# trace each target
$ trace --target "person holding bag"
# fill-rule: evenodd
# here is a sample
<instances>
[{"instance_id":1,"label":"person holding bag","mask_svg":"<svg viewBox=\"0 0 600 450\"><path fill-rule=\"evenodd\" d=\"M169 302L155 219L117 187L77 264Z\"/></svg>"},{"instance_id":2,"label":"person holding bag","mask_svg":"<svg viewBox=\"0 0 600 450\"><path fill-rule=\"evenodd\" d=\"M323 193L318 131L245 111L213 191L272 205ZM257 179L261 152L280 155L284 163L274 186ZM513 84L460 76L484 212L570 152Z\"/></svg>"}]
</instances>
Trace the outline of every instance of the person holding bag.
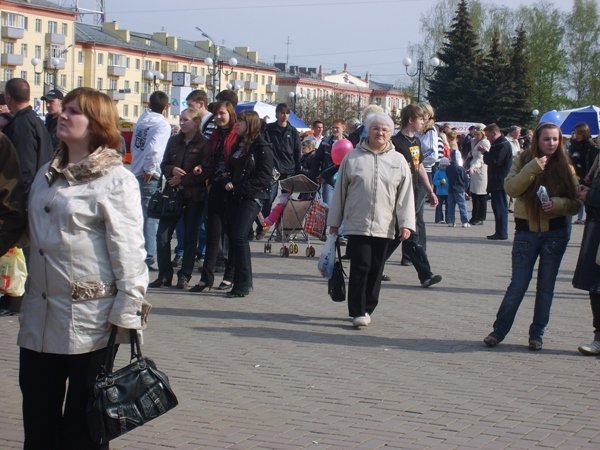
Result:
<instances>
[{"instance_id":1,"label":"person holding bag","mask_svg":"<svg viewBox=\"0 0 600 450\"><path fill-rule=\"evenodd\" d=\"M262 206L262 202L270 200L270 186L272 181L273 159L273 153L270 145L260 134L261 126L260 119L256 111L244 111L237 117L236 130L238 137L238 146L229 159L229 171L232 179L225 185L225 189L228 194L226 205L226 220L229 243L234 263L234 271L233 284L231 291L227 293L227 297L243 297L249 294L252 284L251 254L248 238L252 225Z\"/></svg>"},{"instance_id":2,"label":"person holding bag","mask_svg":"<svg viewBox=\"0 0 600 450\"><path fill-rule=\"evenodd\" d=\"M161 169L167 180L166 191L179 190L182 195L184 228L184 253L181 267L177 274L178 278L177 289L186 289L192 276L197 248L198 230L207 189L206 184L211 172L211 157L208 141L202 134L199 127L201 122L201 112L195 108L191 107L182 111L180 115L180 122L181 132L169 139L161 165ZM180 216L165 216L160 218L156 239L159 273L158 278L148 285L152 288L168 287L172 285L172 279L174 271L171 261L171 239Z\"/></svg>"},{"instance_id":3,"label":"person holding bag","mask_svg":"<svg viewBox=\"0 0 600 450\"><path fill-rule=\"evenodd\" d=\"M30 287L22 303L18 341L20 348L19 382L23 398L24 450L107 450L108 444L98 445L91 440L86 420L86 407L90 401L92 386L105 360L111 330L118 327L117 343L129 341L129 330L144 329L150 305L145 301L148 276L139 185L134 175L124 167L118 149L120 144L119 117L114 102L105 94L90 88L76 88L64 97L64 110L58 118L57 134L62 143L52 159L39 170L32 185L28 208L30 240Z\"/></svg>"},{"instance_id":4,"label":"person holding bag","mask_svg":"<svg viewBox=\"0 0 600 450\"><path fill-rule=\"evenodd\" d=\"M365 327L371 323L371 315L379 302L379 294L388 247L398 232L400 240L406 240L415 229L416 214L410 169L406 160L400 153L396 152L391 140L395 124L386 113L374 113L367 116L365 123L367 137L361 139L357 147L346 156L340 165L337 181L332 198L327 222L329 227L330 234L337 234L340 226L344 223L344 235L348 237L348 253L350 257L350 271L348 289L348 312L354 327Z\"/></svg>"}]
</instances>

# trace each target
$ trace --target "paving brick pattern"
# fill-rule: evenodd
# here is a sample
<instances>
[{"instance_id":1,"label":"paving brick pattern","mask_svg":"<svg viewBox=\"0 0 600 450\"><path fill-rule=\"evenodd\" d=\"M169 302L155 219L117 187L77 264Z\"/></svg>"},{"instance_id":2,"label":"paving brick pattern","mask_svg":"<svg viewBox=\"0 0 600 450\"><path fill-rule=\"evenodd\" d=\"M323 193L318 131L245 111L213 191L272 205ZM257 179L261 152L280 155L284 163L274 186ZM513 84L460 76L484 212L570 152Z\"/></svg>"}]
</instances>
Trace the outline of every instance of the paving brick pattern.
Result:
<instances>
[{"instance_id":1,"label":"paving brick pattern","mask_svg":"<svg viewBox=\"0 0 600 450\"><path fill-rule=\"evenodd\" d=\"M244 299L228 299L217 291L198 295L171 289L151 290L148 298L154 306L143 349L169 375L181 405L163 417L112 442L112 450L281 449L600 449L600 392L598 388L599 358L580 356L576 346L592 339L591 316L587 295L570 287L583 227L576 225L558 279L551 321L541 353L527 350L527 331L532 316L533 294L527 294L511 333L497 349L485 349L481 340L489 331L510 276L511 241L487 241L484 235L492 233L493 222L467 229L431 224L432 210L428 209L428 252L434 271L445 276L441 284L429 289L420 288L414 268L399 266L400 254L394 256L385 270L393 279L384 285L372 325L362 330L352 329L345 303L336 304L327 299L325 283L316 270L317 259L303 257L305 245L300 245L300 254L284 258L263 253L263 242L252 242L255 290ZM17 319L0 317L0 449L23 448L18 379ZM117 364L126 362L126 352L121 352Z\"/></svg>"}]
</instances>

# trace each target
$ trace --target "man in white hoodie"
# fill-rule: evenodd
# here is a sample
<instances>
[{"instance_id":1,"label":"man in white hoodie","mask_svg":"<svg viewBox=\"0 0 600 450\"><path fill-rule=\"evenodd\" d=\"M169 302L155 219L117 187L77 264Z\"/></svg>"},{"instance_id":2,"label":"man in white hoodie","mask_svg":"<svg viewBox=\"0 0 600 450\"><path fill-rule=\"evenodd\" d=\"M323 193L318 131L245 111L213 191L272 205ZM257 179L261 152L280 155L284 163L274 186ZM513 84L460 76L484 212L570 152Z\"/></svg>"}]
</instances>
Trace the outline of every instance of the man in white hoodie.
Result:
<instances>
[{"instance_id":1,"label":"man in white hoodie","mask_svg":"<svg viewBox=\"0 0 600 450\"><path fill-rule=\"evenodd\" d=\"M161 91L156 91L151 94L149 103L150 109L142 114L135 125L131 145L132 160L131 165L131 170L139 182L141 195L142 208L144 219L144 232L146 255L146 263L150 269L157 270L156 263L156 237L158 225L158 219L152 219L147 216L148 203L152 195L157 189L161 173L160 166L168 141L171 135L171 127L163 114L169 107L169 96Z\"/></svg>"}]
</instances>

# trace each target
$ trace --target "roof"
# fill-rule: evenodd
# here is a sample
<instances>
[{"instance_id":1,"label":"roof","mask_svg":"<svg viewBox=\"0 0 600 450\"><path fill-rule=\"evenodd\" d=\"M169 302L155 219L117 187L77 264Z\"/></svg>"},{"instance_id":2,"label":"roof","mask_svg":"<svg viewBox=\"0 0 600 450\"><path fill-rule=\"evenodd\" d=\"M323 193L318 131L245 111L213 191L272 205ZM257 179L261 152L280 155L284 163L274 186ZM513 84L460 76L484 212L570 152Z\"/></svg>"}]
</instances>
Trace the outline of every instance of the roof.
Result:
<instances>
[{"instance_id":1,"label":"roof","mask_svg":"<svg viewBox=\"0 0 600 450\"><path fill-rule=\"evenodd\" d=\"M130 36L129 43L123 40L113 36L103 31L101 26L76 22L76 43L90 43L118 47L134 51L149 52L165 55L171 55L174 57L202 60L213 56L212 52L195 46L195 41L177 38L177 50L154 40L152 35L139 32L129 31ZM257 63L246 57L235 52L231 49L220 46L220 58L227 60L232 57L236 58L240 66L264 69L275 71L275 67L259 62Z\"/></svg>"},{"instance_id":2,"label":"roof","mask_svg":"<svg viewBox=\"0 0 600 450\"><path fill-rule=\"evenodd\" d=\"M7 3L12 3L16 5L21 5L25 7L35 7L62 12L65 13L75 14L75 10L71 7L66 7L60 6L54 2L43 0L6 0Z\"/></svg>"}]
</instances>

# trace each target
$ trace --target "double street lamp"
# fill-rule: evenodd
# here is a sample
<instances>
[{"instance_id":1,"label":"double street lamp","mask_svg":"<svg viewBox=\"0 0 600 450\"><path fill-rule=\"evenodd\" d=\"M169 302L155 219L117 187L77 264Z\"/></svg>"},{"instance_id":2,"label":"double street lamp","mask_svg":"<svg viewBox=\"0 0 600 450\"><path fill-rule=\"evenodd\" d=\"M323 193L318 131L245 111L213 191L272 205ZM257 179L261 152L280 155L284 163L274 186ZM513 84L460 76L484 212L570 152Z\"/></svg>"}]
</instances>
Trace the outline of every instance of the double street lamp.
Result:
<instances>
[{"instance_id":1,"label":"double street lamp","mask_svg":"<svg viewBox=\"0 0 600 450\"><path fill-rule=\"evenodd\" d=\"M238 63L236 58L232 57L227 61L228 69L226 67L226 63L219 59L219 48L216 44L214 39L199 27L195 27L202 35L204 37L208 39L212 45L213 57L207 57L204 61L208 67L207 71L212 80L211 82L212 100L214 101L218 92L221 90L221 74L228 78L233 72Z\"/></svg>"},{"instance_id":2,"label":"double street lamp","mask_svg":"<svg viewBox=\"0 0 600 450\"><path fill-rule=\"evenodd\" d=\"M148 81L152 80L154 88L154 91L158 90L158 82L164 80L164 74L158 71L145 70L144 75L145 79L150 80Z\"/></svg>"},{"instance_id":3,"label":"double street lamp","mask_svg":"<svg viewBox=\"0 0 600 450\"><path fill-rule=\"evenodd\" d=\"M432 57L429 61L429 65L431 66L431 70L428 74L424 68L424 62L421 57L417 62L417 67L414 73L409 72L409 67L412 63L412 59L408 56L403 59L403 64L405 67L407 75L411 77L417 76L417 101L420 102L421 98L421 80L423 76L427 77L431 77L434 73L437 68L440 64L440 60L436 57Z\"/></svg>"},{"instance_id":4,"label":"double street lamp","mask_svg":"<svg viewBox=\"0 0 600 450\"><path fill-rule=\"evenodd\" d=\"M56 89L57 85L57 73L61 65L61 59L56 57L52 57L49 61L49 69L52 74L52 89ZM34 73L37 75L41 75L44 71L43 66L41 71L39 71L35 68L43 62L38 58L31 58L31 63L34 68Z\"/></svg>"},{"instance_id":5,"label":"double street lamp","mask_svg":"<svg viewBox=\"0 0 600 450\"><path fill-rule=\"evenodd\" d=\"M292 102L292 109L295 114L296 112L296 104L297 100L299 100L303 98L303 96L301 93L297 93L293 91L289 93L289 97Z\"/></svg>"}]
</instances>

